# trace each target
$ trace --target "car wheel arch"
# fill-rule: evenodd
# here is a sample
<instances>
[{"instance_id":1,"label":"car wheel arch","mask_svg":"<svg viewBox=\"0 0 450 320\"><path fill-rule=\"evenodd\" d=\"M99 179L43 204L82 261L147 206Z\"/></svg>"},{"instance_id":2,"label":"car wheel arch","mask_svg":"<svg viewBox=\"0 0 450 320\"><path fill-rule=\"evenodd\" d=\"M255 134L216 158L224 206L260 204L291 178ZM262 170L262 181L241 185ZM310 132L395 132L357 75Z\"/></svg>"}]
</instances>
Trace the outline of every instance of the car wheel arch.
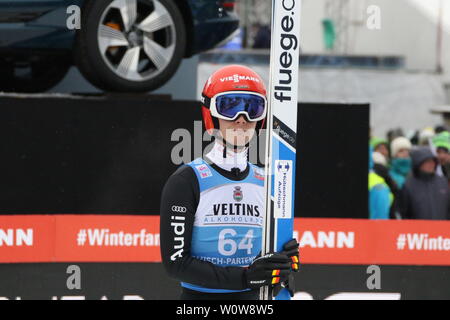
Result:
<instances>
[{"instance_id":1,"label":"car wheel arch","mask_svg":"<svg viewBox=\"0 0 450 320\"><path fill-rule=\"evenodd\" d=\"M173 1L173 3L177 6L181 13L183 17L183 22L186 28L186 40L185 57L190 57L193 55L194 33L194 29L192 13L190 7L190 6L187 0L181 0L177 1Z\"/></svg>"}]
</instances>

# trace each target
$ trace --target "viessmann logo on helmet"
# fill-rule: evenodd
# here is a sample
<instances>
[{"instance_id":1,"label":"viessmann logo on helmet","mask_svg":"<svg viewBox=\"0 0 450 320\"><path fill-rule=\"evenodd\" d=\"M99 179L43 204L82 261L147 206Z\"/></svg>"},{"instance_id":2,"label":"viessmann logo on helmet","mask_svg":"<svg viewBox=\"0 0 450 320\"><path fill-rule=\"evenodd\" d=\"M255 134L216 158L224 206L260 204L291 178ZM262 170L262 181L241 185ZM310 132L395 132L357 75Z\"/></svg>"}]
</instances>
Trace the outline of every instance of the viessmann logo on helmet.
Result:
<instances>
[{"instance_id":1,"label":"viessmann logo on helmet","mask_svg":"<svg viewBox=\"0 0 450 320\"><path fill-rule=\"evenodd\" d=\"M220 81L223 82L232 81L236 83L241 82L239 81L243 80L258 82L259 84L260 80L258 78L250 76L246 76L237 74L235 74L232 76L221 78L220 77Z\"/></svg>"}]
</instances>

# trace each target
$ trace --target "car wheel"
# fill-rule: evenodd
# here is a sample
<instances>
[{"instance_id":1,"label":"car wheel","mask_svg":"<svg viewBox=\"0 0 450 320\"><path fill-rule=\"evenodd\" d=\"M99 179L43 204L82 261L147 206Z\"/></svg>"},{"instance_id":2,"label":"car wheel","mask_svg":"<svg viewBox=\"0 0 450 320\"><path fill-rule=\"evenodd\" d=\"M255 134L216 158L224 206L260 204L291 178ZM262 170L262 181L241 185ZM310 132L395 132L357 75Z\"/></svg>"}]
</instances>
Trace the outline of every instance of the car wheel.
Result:
<instances>
[{"instance_id":1,"label":"car wheel","mask_svg":"<svg viewBox=\"0 0 450 320\"><path fill-rule=\"evenodd\" d=\"M186 33L182 17L176 5L170 0L90 0L83 9L81 29L77 31L75 50L75 59L81 72L91 83L99 88L107 91L136 92L150 91L159 88L171 78L176 71L184 55L186 44Z\"/></svg>"},{"instance_id":2,"label":"car wheel","mask_svg":"<svg viewBox=\"0 0 450 320\"><path fill-rule=\"evenodd\" d=\"M0 91L6 92L33 93L44 92L52 88L62 80L66 74L71 64L66 58L50 56L46 56L42 57L36 57L29 61L18 62L10 59L0 59Z\"/></svg>"}]
</instances>

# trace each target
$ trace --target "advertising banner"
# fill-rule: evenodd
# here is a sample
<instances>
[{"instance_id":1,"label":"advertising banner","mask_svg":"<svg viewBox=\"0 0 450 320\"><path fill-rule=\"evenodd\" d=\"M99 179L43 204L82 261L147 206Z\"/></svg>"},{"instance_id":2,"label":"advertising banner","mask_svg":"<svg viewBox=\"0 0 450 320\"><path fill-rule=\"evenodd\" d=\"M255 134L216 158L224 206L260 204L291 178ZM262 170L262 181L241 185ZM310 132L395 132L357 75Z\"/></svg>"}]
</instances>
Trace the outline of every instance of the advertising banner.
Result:
<instances>
[{"instance_id":1,"label":"advertising banner","mask_svg":"<svg viewBox=\"0 0 450 320\"><path fill-rule=\"evenodd\" d=\"M0 218L0 263L59 262L161 262L159 230L159 216L96 215L3 215ZM384 221L345 219L329 219L295 218L294 236L299 240L301 264L384 265L450 266L450 221Z\"/></svg>"}]
</instances>

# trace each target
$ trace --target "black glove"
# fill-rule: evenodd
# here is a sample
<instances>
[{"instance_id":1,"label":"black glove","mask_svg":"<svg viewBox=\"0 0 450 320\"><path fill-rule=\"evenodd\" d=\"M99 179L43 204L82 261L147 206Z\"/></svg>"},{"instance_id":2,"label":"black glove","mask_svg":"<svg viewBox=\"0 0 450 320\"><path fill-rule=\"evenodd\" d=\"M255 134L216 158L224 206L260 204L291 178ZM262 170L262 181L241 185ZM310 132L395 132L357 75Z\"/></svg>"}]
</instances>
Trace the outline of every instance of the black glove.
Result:
<instances>
[{"instance_id":1,"label":"black glove","mask_svg":"<svg viewBox=\"0 0 450 320\"><path fill-rule=\"evenodd\" d=\"M271 254L268 254L254 260L253 262L245 272L245 279L248 288L255 289L268 285L275 285L288 279L288 277L291 272L291 258L286 255L278 253Z\"/></svg>"},{"instance_id":2,"label":"black glove","mask_svg":"<svg viewBox=\"0 0 450 320\"><path fill-rule=\"evenodd\" d=\"M299 267L299 244L296 239L292 239L283 245L283 249L280 253L288 256L291 260L291 270L298 273ZM281 282L274 287L273 292L273 297L276 297L283 288L287 289L291 297L293 297L295 292L295 283L293 274L290 274L287 280Z\"/></svg>"},{"instance_id":3,"label":"black glove","mask_svg":"<svg viewBox=\"0 0 450 320\"><path fill-rule=\"evenodd\" d=\"M296 239L292 239L284 244L283 247L283 251L279 252L291 258L292 264L292 271L297 272L298 272L299 268L299 244Z\"/></svg>"},{"instance_id":4,"label":"black glove","mask_svg":"<svg viewBox=\"0 0 450 320\"><path fill-rule=\"evenodd\" d=\"M273 289L272 293L273 297L276 297L280 292L283 288L287 289L289 293L291 298L294 297L295 291L295 283L293 274L292 273L288 276L288 280L285 281L276 285Z\"/></svg>"}]
</instances>

